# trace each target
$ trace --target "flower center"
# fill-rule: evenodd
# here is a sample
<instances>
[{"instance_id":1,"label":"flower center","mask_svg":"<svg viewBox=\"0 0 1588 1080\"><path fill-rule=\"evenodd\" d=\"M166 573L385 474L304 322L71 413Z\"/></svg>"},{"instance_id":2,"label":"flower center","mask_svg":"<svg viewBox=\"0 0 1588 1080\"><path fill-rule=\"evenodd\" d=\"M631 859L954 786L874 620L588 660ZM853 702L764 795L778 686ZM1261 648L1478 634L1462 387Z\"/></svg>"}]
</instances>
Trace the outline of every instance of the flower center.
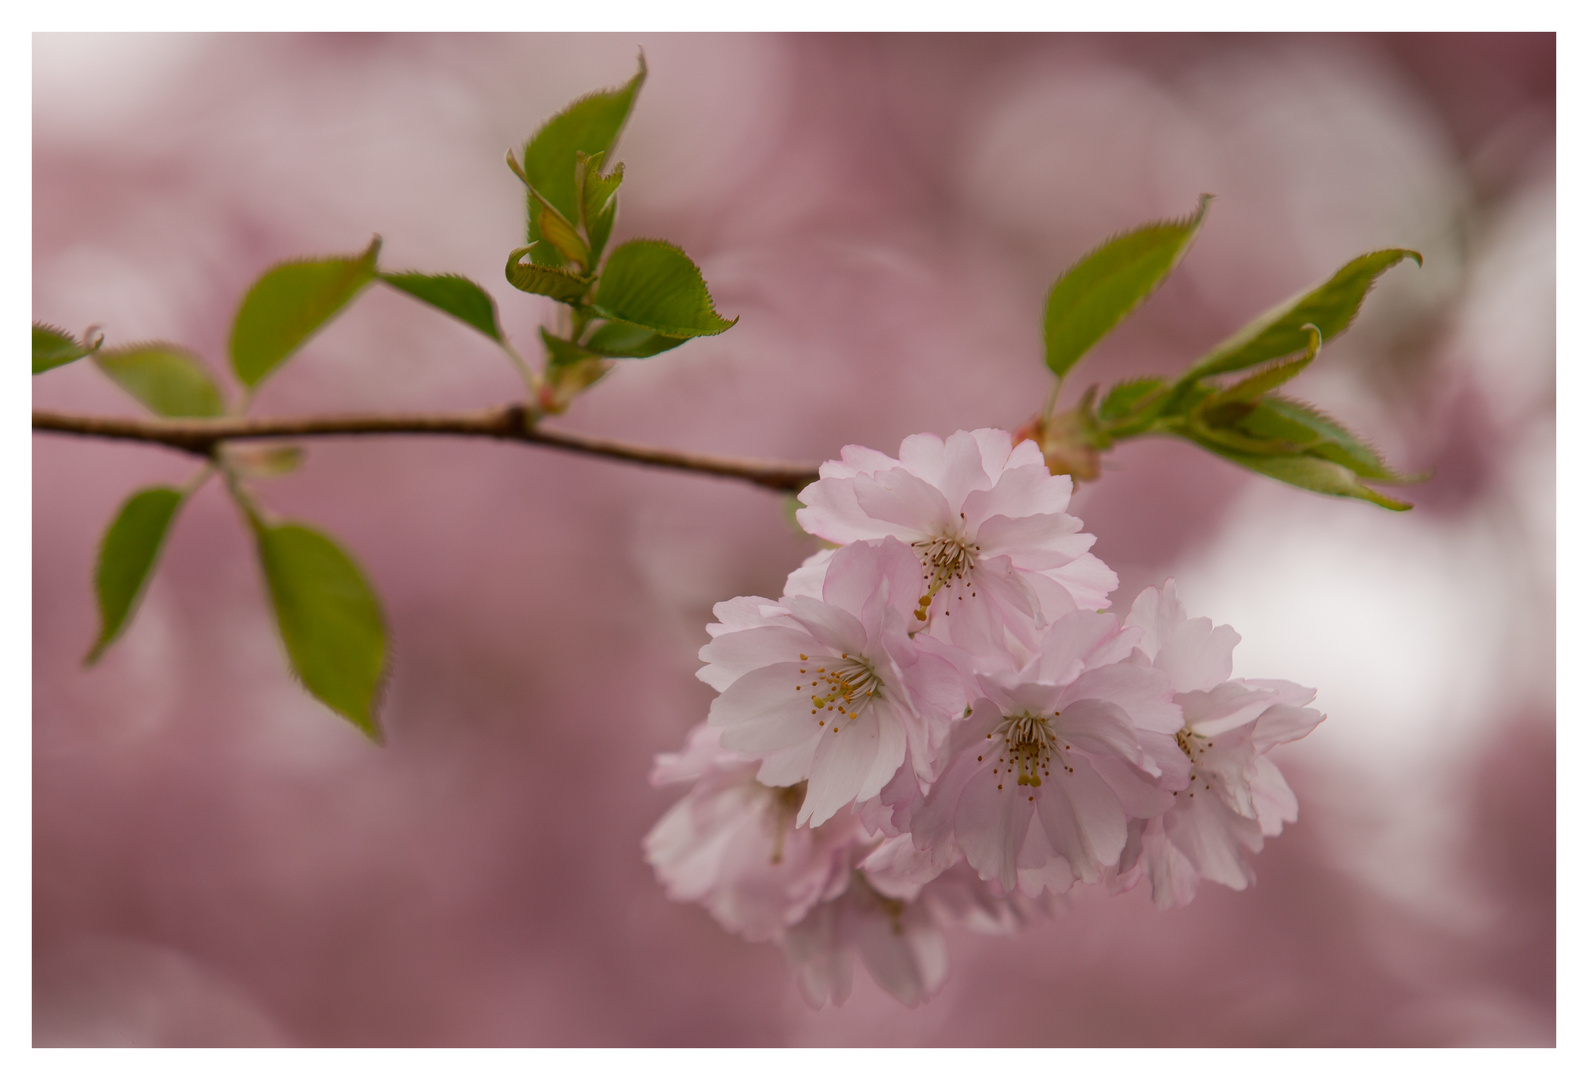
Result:
<instances>
[{"instance_id":1,"label":"flower center","mask_svg":"<svg viewBox=\"0 0 1588 1080\"><path fill-rule=\"evenodd\" d=\"M800 667L800 674L813 676L809 684L795 684L796 691L811 690L811 715L818 718L818 726L823 727L831 720L833 733L839 732L841 719L855 720L866 705L881 695L882 683L869 663L862 658L852 658L846 652L836 660L829 659L813 670L808 667ZM799 660L809 663L809 658L802 653Z\"/></svg>"},{"instance_id":2,"label":"flower center","mask_svg":"<svg viewBox=\"0 0 1588 1080\"><path fill-rule=\"evenodd\" d=\"M1071 749L1068 743L1061 744L1052 727L1059 714L1051 716L1022 713L1005 719L994 732L987 735L989 740L1001 733L1004 747L993 768L993 775L1015 774L1017 786L1040 787L1056 757L1061 770L1072 773L1074 769L1065 761L1064 752ZM997 790L1004 789L1001 781Z\"/></svg>"},{"instance_id":3,"label":"flower center","mask_svg":"<svg viewBox=\"0 0 1588 1080\"><path fill-rule=\"evenodd\" d=\"M912 545L922 562L926 585L923 595L919 599L915 617L923 620L937 593L952 581L964 583L976 564L975 554L981 547L958 537L940 536L929 540L914 541ZM945 616L950 612L945 604Z\"/></svg>"},{"instance_id":4,"label":"flower center","mask_svg":"<svg viewBox=\"0 0 1588 1080\"><path fill-rule=\"evenodd\" d=\"M1194 788L1198 775L1195 768L1208 749L1213 747L1212 739L1195 733L1187 726L1175 734L1176 743L1191 762L1193 769L1189 775L1190 787ZM1211 785L1204 780L1204 790L1211 790ZM1194 799L1194 790L1188 796Z\"/></svg>"},{"instance_id":5,"label":"flower center","mask_svg":"<svg viewBox=\"0 0 1588 1080\"><path fill-rule=\"evenodd\" d=\"M1208 748L1212 746L1212 740L1195 733L1188 727L1183 727L1175 736L1176 743L1193 763L1197 762Z\"/></svg>"}]
</instances>

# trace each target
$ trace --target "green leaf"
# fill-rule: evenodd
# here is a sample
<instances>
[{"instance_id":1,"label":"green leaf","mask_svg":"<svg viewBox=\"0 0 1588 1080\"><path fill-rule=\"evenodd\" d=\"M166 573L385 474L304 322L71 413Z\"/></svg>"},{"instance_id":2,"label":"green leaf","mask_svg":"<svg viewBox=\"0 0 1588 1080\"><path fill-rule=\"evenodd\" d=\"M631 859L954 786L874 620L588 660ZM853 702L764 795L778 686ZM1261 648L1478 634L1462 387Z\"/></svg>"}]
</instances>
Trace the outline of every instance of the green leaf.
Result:
<instances>
[{"instance_id":1,"label":"green leaf","mask_svg":"<svg viewBox=\"0 0 1588 1080\"><path fill-rule=\"evenodd\" d=\"M523 148L523 172L526 183L569 222L580 218L580 194L577 187L576 168L580 152L590 156L609 153L629 116L635 97L648 74L642 53L637 74L622 87L585 95L545 122ZM537 219L534 195L527 195L528 242L532 244L543 238ZM544 265L561 265L558 253L551 245L536 245L534 260Z\"/></svg>"},{"instance_id":2,"label":"green leaf","mask_svg":"<svg viewBox=\"0 0 1588 1080\"><path fill-rule=\"evenodd\" d=\"M533 244L527 247L516 249L510 253L506 268L506 279L516 288L522 291L546 296L566 304L577 304L594 280L593 276L575 274L569 271L535 262L526 264L519 261L524 255L543 245Z\"/></svg>"},{"instance_id":3,"label":"green leaf","mask_svg":"<svg viewBox=\"0 0 1588 1080\"><path fill-rule=\"evenodd\" d=\"M581 154L579 159L582 171L582 220L590 247L590 265L594 266L604 251L614 225L617 206L617 192L623 180L623 165L619 162L609 175L603 176L599 171L605 155L599 154L587 157Z\"/></svg>"},{"instance_id":4,"label":"green leaf","mask_svg":"<svg viewBox=\"0 0 1588 1080\"><path fill-rule=\"evenodd\" d=\"M454 274L426 274L414 271L397 273L381 273L379 278L387 284L462 321L498 343L502 341L494 300L482 287L465 277Z\"/></svg>"},{"instance_id":5,"label":"green leaf","mask_svg":"<svg viewBox=\"0 0 1588 1080\"><path fill-rule=\"evenodd\" d=\"M56 367L70 363L92 353L102 341L102 337L91 344L80 343L69 333L52 325L34 322L32 326L32 374L36 375Z\"/></svg>"},{"instance_id":6,"label":"green leaf","mask_svg":"<svg viewBox=\"0 0 1588 1080\"><path fill-rule=\"evenodd\" d=\"M541 237L555 248L563 260L587 269L591 264L591 257L589 249L573 224L548 205L536 199L537 206L534 216Z\"/></svg>"},{"instance_id":7,"label":"green leaf","mask_svg":"<svg viewBox=\"0 0 1588 1080\"><path fill-rule=\"evenodd\" d=\"M235 318L230 340L230 354L234 372L245 385L255 387L375 279L380 240L377 236L363 254L356 256L292 262L277 265L260 277L246 294Z\"/></svg>"},{"instance_id":8,"label":"green leaf","mask_svg":"<svg viewBox=\"0 0 1588 1080\"><path fill-rule=\"evenodd\" d=\"M1204 446L1223 457L1247 468L1294 486L1321 493L1362 499L1392 510L1409 510L1413 505L1393 499L1366 486L1351 469L1340 463L1306 455L1274 456L1242 453L1204 442Z\"/></svg>"},{"instance_id":9,"label":"green leaf","mask_svg":"<svg viewBox=\"0 0 1588 1080\"><path fill-rule=\"evenodd\" d=\"M101 631L83 663L94 664L125 627L147 583L173 519L185 495L177 489L162 486L143 489L133 494L121 507L102 539L94 575L95 586L101 620Z\"/></svg>"},{"instance_id":10,"label":"green leaf","mask_svg":"<svg viewBox=\"0 0 1588 1080\"><path fill-rule=\"evenodd\" d=\"M1321 344L1321 337L1316 328L1309 324L1305 329L1312 337L1306 351L1298 358L1275 361L1219 391L1207 400L1207 406L1211 407L1234 401L1253 402L1298 375L1314 360Z\"/></svg>"},{"instance_id":11,"label":"green leaf","mask_svg":"<svg viewBox=\"0 0 1588 1080\"><path fill-rule=\"evenodd\" d=\"M179 346L155 342L101 351L94 355L94 363L116 383L157 415L165 417L215 417L224 414L225 403L220 390L204 364L194 353Z\"/></svg>"},{"instance_id":12,"label":"green leaf","mask_svg":"<svg viewBox=\"0 0 1588 1080\"><path fill-rule=\"evenodd\" d=\"M1059 277L1049 293L1043 322L1047 366L1061 379L1088 350L1143 301L1173 269L1191 244L1204 218L1210 197L1203 195L1196 211L1184 219L1149 224L1109 239L1075 263Z\"/></svg>"},{"instance_id":13,"label":"green leaf","mask_svg":"<svg viewBox=\"0 0 1588 1080\"><path fill-rule=\"evenodd\" d=\"M379 602L357 565L334 541L318 531L297 523L268 524L252 518L262 567L280 632L293 670L311 694L379 742L380 734L374 706L385 667L386 635Z\"/></svg>"},{"instance_id":14,"label":"green leaf","mask_svg":"<svg viewBox=\"0 0 1588 1080\"><path fill-rule=\"evenodd\" d=\"M672 337L656 333L647 328L615 320L606 322L594 330L586 344L591 351L603 356L617 358L646 358L677 347L689 339L685 337Z\"/></svg>"},{"instance_id":15,"label":"green leaf","mask_svg":"<svg viewBox=\"0 0 1588 1080\"><path fill-rule=\"evenodd\" d=\"M1371 445L1316 408L1278 395L1269 395L1261 400L1253 411L1240 421L1240 429L1260 438L1281 439L1310 446L1308 453L1340 464L1365 479L1392 484L1411 484L1426 479L1429 474L1407 476L1390 469Z\"/></svg>"},{"instance_id":16,"label":"green leaf","mask_svg":"<svg viewBox=\"0 0 1588 1080\"><path fill-rule=\"evenodd\" d=\"M1145 400L1161 390L1166 384L1162 378L1146 377L1120 383L1111 388L1098 409L1098 418L1105 422L1121 420L1131 413Z\"/></svg>"},{"instance_id":17,"label":"green leaf","mask_svg":"<svg viewBox=\"0 0 1588 1080\"><path fill-rule=\"evenodd\" d=\"M683 251L666 241L643 239L629 241L616 248L606 261L592 306L604 317L631 323L669 337L687 338L720 334L738 321L723 319L715 310L701 272Z\"/></svg>"},{"instance_id":18,"label":"green leaf","mask_svg":"<svg viewBox=\"0 0 1588 1080\"><path fill-rule=\"evenodd\" d=\"M1181 379L1183 383L1216 374L1238 370L1304 350L1308 345L1305 325L1314 324L1325 342L1346 329L1356 316L1367 293L1381 274L1409 257L1421 265L1423 259L1416 251L1396 248L1367 253L1345 264L1327 281L1284 302L1258 317L1197 361Z\"/></svg>"},{"instance_id":19,"label":"green leaf","mask_svg":"<svg viewBox=\"0 0 1588 1080\"><path fill-rule=\"evenodd\" d=\"M1293 378L1311 364L1321 346L1321 335L1315 326L1308 324L1304 329L1309 338L1306 351L1298 358L1272 362L1227 387L1215 390L1198 403L1194 411L1197 417L1215 427L1228 427L1248 416L1263 396Z\"/></svg>"},{"instance_id":20,"label":"green leaf","mask_svg":"<svg viewBox=\"0 0 1588 1080\"><path fill-rule=\"evenodd\" d=\"M1235 427L1215 427L1194 418L1184 423L1175 425L1169 429L1181 434L1210 449L1265 456L1289 456L1310 454L1313 445L1309 440L1300 442L1249 434Z\"/></svg>"},{"instance_id":21,"label":"green leaf","mask_svg":"<svg viewBox=\"0 0 1588 1080\"><path fill-rule=\"evenodd\" d=\"M546 328L540 327L540 335L546 349L549 365L553 367L568 366L588 359L600 359L600 355L584 347L552 334Z\"/></svg>"}]
</instances>

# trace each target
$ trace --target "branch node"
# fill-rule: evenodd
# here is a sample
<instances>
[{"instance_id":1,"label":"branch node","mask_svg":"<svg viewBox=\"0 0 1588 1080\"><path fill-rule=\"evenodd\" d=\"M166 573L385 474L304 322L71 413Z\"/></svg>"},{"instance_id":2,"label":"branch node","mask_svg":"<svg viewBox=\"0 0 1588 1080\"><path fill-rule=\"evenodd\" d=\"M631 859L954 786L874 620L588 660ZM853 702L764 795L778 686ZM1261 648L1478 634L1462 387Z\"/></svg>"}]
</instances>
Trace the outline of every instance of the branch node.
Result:
<instances>
[{"instance_id":1,"label":"branch node","mask_svg":"<svg viewBox=\"0 0 1588 1080\"><path fill-rule=\"evenodd\" d=\"M533 419L525 405L521 403L514 403L505 407L502 411L502 421L505 435L509 437L522 437L528 434L533 426Z\"/></svg>"}]
</instances>

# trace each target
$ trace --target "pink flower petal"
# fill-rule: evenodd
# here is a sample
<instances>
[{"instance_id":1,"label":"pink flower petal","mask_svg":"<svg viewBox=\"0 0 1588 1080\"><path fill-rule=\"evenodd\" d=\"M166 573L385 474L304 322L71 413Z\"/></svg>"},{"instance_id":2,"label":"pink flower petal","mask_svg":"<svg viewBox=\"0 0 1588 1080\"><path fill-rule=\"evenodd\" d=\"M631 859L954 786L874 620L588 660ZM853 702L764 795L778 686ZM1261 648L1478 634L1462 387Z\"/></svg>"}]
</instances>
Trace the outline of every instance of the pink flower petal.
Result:
<instances>
[{"instance_id":1,"label":"pink flower petal","mask_svg":"<svg viewBox=\"0 0 1588 1080\"><path fill-rule=\"evenodd\" d=\"M1231 677L1233 649L1240 639L1238 634L1228 625L1214 627L1210 619L1202 617L1183 622L1162 645L1153 663L1169 675L1177 691L1209 690Z\"/></svg>"},{"instance_id":2,"label":"pink flower petal","mask_svg":"<svg viewBox=\"0 0 1588 1080\"><path fill-rule=\"evenodd\" d=\"M874 797L896 772L904 757L905 739L902 727L895 723L879 723L877 709L865 709L857 719L836 722L820 735L811 767L806 797L800 809L796 825L820 825L846 805L856 800Z\"/></svg>"},{"instance_id":3,"label":"pink flower petal","mask_svg":"<svg viewBox=\"0 0 1588 1080\"><path fill-rule=\"evenodd\" d=\"M927 539L958 527L959 519L940 490L904 469L894 469L874 477L859 476L852 482L855 498L861 509L872 518L882 533L896 536L908 542Z\"/></svg>"},{"instance_id":4,"label":"pink flower petal","mask_svg":"<svg viewBox=\"0 0 1588 1080\"><path fill-rule=\"evenodd\" d=\"M800 663L794 662L769 665L746 674L715 698L708 715L708 724L724 728L720 743L729 749L758 753L782 749L814 737L818 732L809 693L794 689L798 685L809 686L810 676L800 672Z\"/></svg>"}]
</instances>

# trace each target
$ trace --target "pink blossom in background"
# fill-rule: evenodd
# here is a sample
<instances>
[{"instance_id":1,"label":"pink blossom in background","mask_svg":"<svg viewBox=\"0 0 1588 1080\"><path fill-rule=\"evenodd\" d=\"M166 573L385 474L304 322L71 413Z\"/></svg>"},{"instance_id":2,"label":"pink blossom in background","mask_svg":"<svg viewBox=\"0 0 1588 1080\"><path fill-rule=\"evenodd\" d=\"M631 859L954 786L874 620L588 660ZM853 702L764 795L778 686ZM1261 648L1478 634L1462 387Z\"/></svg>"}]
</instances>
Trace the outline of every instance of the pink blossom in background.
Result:
<instances>
[{"instance_id":1,"label":"pink blossom in background","mask_svg":"<svg viewBox=\"0 0 1588 1080\"><path fill-rule=\"evenodd\" d=\"M1144 883L1112 897L1101 880L1037 910L877 839L853 845L840 864L875 892L806 885L799 932L780 946L725 934L718 911L748 927L764 913L752 878L679 904L782 809L715 758L723 788L675 817L659 882L644 841L686 791L647 784L654 756L681 748L717 693L694 677L716 603L773 596L817 546L790 526L782 500L745 486L512 447L436 439L315 441L300 472L260 487L272 509L322 525L358 557L385 601L394 651L380 749L301 693L286 670L242 523L214 488L184 508L135 623L93 670L79 666L97 625L89 574L100 532L133 487L185 481L193 463L161 450L38 435L33 442L33 1007L36 1044L943 1045L1547 1045L1555 1042L1554 41L1549 35L1317 36L38 36L33 49L33 313L77 331L97 322L113 343L165 337L192 346L220 373L234 304L259 271L280 258L360 251L378 231L389 265L465 273L486 285L521 350L546 312L500 279L505 252L522 243L522 190L501 155L574 96L627 79L641 45L652 73L615 156L627 169L617 235L674 237L700 264L732 331L618 369L556 422L571 430L717 453L825 461L849 445L896 448L911 433L1018 427L1042 406L1041 302L1053 276L1104 236L1217 193L1202 235L1168 284L1073 373L1067 389L1174 370L1256 314L1370 248L1405 244L1426 260L1387 279L1297 387L1376 441L1395 465L1435 473L1402 516L1288 489L1169 440L1127 443L1056 512L1080 519L1126 601L1172 577L1187 611L1242 634L1224 682L1330 718L1299 743L1274 742L1249 719L1250 754L1282 771L1300 812L1254 775L1234 869L1163 911ZM368 295L260 391L256 413L484 408L512 398L517 377L485 341L394 296ZM35 380L37 407L131 416L137 406L79 364ZM1302 704L1266 677L1318 689ZM912 933L879 938L894 911Z\"/></svg>"}]
</instances>

